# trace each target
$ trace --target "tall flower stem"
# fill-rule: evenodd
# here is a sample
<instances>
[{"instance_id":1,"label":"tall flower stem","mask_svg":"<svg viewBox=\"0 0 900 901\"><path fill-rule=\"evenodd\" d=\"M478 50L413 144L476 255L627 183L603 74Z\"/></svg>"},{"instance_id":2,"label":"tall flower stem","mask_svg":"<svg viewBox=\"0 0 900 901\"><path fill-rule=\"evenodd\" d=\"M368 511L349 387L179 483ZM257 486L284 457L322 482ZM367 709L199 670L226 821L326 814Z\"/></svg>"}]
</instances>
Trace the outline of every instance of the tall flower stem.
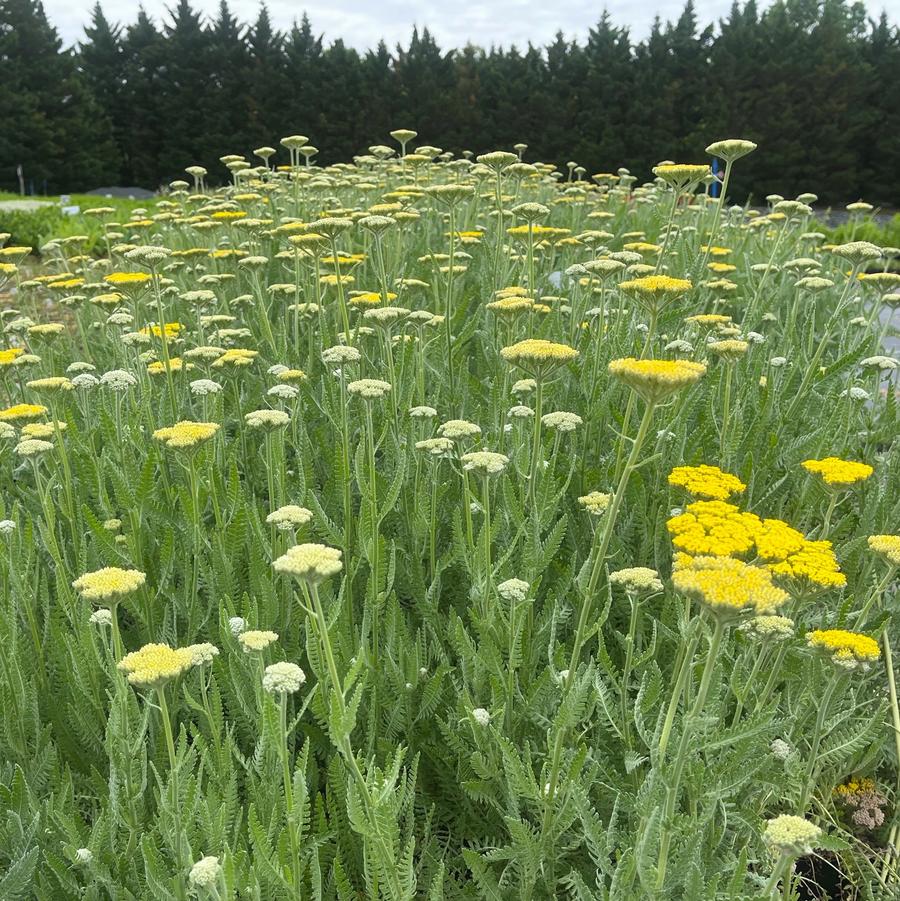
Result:
<instances>
[{"instance_id":1,"label":"tall flower stem","mask_svg":"<svg viewBox=\"0 0 900 901\"><path fill-rule=\"evenodd\" d=\"M164 686L160 685L156 690L157 697L169 761L169 783L171 787L171 811L175 826L175 862L177 898L181 901L186 898L186 892L183 872L186 864L184 850L184 841L181 817L178 765L170 714L166 699Z\"/></svg>"},{"instance_id":2,"label":"tall flower stem","mask_svg":"<svg viewBox=\"0 0 900 901\"><path fill-rule=\"evenodd\" d=\"M332 647L327 624L316 585L303 583L303 588L309 605L314 613L316 628L325 658L341 722L346 721L346 702ZM380 845L384 859L389 860L394 857L394 853L377 826L375 805L369 786L352 749L349 735L342 735L336 744L356 783L376 842ZM385 873L393 897L404 897L398 875L399 869Z\"/></svg>"},{"instance_id":3,"label":"tall flower stem","mask_svg":"<svg viewBox=\"0 0 900 901\"><path fill-rule=\"evenodd\" d=\"M667 790L666 801L664 809L658 859L656 887L660 891L665 883L668 856L671 844L671 829L693 728L705 705L713 673L716 667L717 656L725 630L724 618L716 617L714 629L709 645L706 662L697 695L692 708L685 718L672 772L672 778Z\"/></svg>"},{"instance_id":4,"label":"tall flower stem","mask_svg":"<svg viewBox=\"0 0 900 901\"><path fill-rule=\"evenodd\" d=\"M797 815L803 816L813 789L818 760L818 755L825 724L835 692L842 680L839 673L833 675L819 704L805 772L800 796L797 806Z\"/></svg>"},{"instance_id":5,"label":"tall flower stem","mask_svg":"<svg viewBox=\"0 0 900 901\"><path fill-rule=\"evenodd\" d=\"M646 407L626 465L605 518L600 540L596 549L588 585L582 599L567 676L563 684L564 697L573 684L583 645L594 594L597 589L615 523L630 476L636 465L638 457L651 423L655 405L649 402ZM566 738L565 730L559 729L556 734L551 760L542 832L546 833L549 826L552 802L555 796L558 783L563 746Z\"/></svg>"},{"instance_id":6,"label":"tall flower stem","mask_svg":"<svg viewBox=\"0 0 900 901\"><path fill-rule=\"evenodd\" d=\"M379 663L379 644L380 614L379 603L380 581L380 529L377 493L374 426L371 405L368 401L365 405L366 419L366 443L369 473L368 478L368 485L371 516L371 533L370 578L372 595L371 599L372 605L371 616L372 628L371 651L372 664L377 674Z\"/></svg>"},{"instance_id":7,"label":"tall flower stem","mask_svg":"<svg viewBox=\"0 0 900 901\"><path fill-rule=\"evenodd\" d=\"M301 899L301 878L299 844L299 838L295 810L292 775L288 741L287 714L288 692L283 692L280 697L279 708L279 721L281 736L280 754L282 765L282 769L286 814L292 862L292 880L295 896Z\"/></svg>"}]
</instances>

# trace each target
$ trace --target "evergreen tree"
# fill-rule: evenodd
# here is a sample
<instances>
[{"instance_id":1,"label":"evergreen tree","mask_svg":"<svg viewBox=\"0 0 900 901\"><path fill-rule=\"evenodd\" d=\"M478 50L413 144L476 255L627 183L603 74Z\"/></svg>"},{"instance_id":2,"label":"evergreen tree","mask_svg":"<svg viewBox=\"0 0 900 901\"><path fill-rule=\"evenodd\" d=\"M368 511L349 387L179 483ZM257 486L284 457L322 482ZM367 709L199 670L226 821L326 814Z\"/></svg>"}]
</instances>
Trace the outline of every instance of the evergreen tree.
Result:
<instances>
[{"instance_id":1,"label":"evergreen tree","mask_svg":"<svg viewBox=\"0 0 900 901\"><path fill-rule=\"evenodd\" d=\"M91 23L85 29L86 40L81 43L79 49L79 63L85 83L93 98L110 120L113 141L120 152L127 144L128 122L130 118L125 96L126 84L125 62L122 45L122 31L119 25L110 25L99 2L92 8ZM123 174L120 165L109 180L115 184L121 183ZM122 154L117 152L120 162Z\"/></svg>"}]
</instances>

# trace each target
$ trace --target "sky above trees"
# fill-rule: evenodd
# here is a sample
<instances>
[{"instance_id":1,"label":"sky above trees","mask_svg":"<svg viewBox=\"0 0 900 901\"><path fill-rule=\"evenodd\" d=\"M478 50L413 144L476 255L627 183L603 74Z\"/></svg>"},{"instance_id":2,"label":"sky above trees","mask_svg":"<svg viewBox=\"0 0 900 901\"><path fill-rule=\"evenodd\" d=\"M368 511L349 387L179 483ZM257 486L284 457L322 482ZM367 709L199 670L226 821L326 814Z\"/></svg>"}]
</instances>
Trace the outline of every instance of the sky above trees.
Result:
<instances>
[{"instance_id":1,"label":"sky above trees","mask_svg":"<svg viewBox=\"0 0 900 901\"><path fill-rule=\"evenodd\" d=\"M479 0L463 5L437 0L310 0L266 0L274 27L285 30L306 11L318 34L323 32L327 40L342 39L347 45L362 50L374 47L381 38L390 46L408 41L413 26L427 26L439 43L457 48L469 42L482 46L549 42L558 30L571 38L584 38L605 7L618 26L628 27L636 38L646 37L656 14L664 21L678 19L684 0L658 0L648 3L637 3L632 0L608 0L604 5L592 0L559 0L543 3L532 0ZM44 8L67 45L83 39L83 27L89 23L93 0L44 0ZM134 0L104 0L103 9L111 22L132 22L136 11ZM701 0L695 5L699 20L707 23L728 15L731 0ZM864 4L874 18L884 9L893 21L900 19L900 0L873 0ZM242 21L255 20L260 5L259 0L234 0L230 5L233 13ZM142 5L150 17L162 23L172 0L143 0ZM219 0L198 0L194 7L213 18ZM761 10L770 3L760 1Z\"/></svg>"}]
</instances>

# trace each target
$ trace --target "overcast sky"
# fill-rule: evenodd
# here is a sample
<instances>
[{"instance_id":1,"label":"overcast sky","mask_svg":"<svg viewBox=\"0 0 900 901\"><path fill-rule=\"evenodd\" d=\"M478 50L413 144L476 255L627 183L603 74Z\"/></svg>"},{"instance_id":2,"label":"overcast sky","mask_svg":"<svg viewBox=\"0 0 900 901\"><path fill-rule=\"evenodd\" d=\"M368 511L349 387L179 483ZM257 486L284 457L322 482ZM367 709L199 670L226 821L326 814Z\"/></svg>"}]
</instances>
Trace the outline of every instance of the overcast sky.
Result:
<instances>
[{"instance_id":1,"label":"overcast sky","mask_svg":"<svg viewBox=\"0 0 900 901\"><path fill-rule=\"evenodd\" d=\"M326 43L339 37L359 50L372 47L383 37L391 48L396 42L407 43L413 25L427 26L444 48L461 46L470 41L479 45L547 43L559 29L569 37L583 37L603 12L604 3L587 0L475 0L463 4L446 0L313 0L297 2L290 0L268 0L269 12L277 28L286 29L306 11L317 34L324 34ZM607 0L606 5L616 24L629 26L635 36L644 37L656 12L663 19L677 19L685 0L658 0L654 3L636 3L632 0ZM67 44L81 40L95 0L43 0L47 14ZM131 23L137 14L134 0L100 0L108 20ZM732 0L697 0L698 17L703 24L726 15ZM252 21L258 12L259 0L229 0L232 11L241 21ZM900 0L872 0L866 4L874 16L885 8L893 21L900 21ZM144 0L143 6L156 21L161 21L174 0ZM219 0L193 0L193 7L214 15Z\"/></svg>"}]
</instances>

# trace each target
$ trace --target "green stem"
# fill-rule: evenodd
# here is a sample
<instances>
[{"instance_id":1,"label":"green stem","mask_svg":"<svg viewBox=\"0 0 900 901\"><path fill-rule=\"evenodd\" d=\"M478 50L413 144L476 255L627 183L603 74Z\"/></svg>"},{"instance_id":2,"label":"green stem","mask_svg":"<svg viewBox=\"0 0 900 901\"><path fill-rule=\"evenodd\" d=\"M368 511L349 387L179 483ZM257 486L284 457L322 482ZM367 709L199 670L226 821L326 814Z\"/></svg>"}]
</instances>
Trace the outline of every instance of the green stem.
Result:
<instances>
[{"instance_id":1,"label":"green stem","mask_svg":"<svg viewBox=\"0 0 900 901\"><path fill-rule=\"evenodd\" d=\"M717 617L710 642L699 689L693 707L684 720L680 739L673 767L672 780L668 788L664 812L658 859L656 889L661 890L665 884L666 871L672 835L671 831L682 778L694 725L701 714L705 705L725 627L723 618Z\"/></svg>"}]
</instances>

